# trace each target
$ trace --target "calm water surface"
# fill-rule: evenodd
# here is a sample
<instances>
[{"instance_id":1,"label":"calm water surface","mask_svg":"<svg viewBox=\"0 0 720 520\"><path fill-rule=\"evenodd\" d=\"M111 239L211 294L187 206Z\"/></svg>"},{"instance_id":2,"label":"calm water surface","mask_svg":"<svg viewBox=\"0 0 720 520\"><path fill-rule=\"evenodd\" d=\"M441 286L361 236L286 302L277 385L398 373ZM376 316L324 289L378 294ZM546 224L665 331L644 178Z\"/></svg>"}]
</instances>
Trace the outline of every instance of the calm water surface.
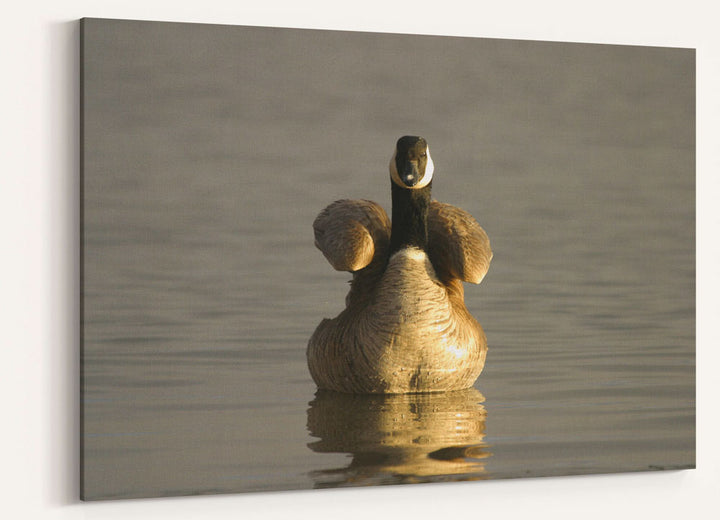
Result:
<instances>
[{"instance_id":1,"label":"calm water surface","mask_svg":"<svg viewBox=\"0 0 720 520\"><path fill-rule=\"evenodd\" d=\"M694 318L694 54L690 50L105 21L90 21L85 26L84 152L83 495L89 499L140 497L649 470L695 466ZM428 138L436 166L434 197L470 211L488 232L496 256L481 286L466 286L466 305L486 329L490 348L485 370L472 390L446 394L398 396L346 396L316 391L304 362L307 341L321 319L341 312L350 274L334 272L313 245L312 220L325 205L339 198L370 198L390 210L387 165L398 136L411 133Z\"/></svg>"}]
</instances>

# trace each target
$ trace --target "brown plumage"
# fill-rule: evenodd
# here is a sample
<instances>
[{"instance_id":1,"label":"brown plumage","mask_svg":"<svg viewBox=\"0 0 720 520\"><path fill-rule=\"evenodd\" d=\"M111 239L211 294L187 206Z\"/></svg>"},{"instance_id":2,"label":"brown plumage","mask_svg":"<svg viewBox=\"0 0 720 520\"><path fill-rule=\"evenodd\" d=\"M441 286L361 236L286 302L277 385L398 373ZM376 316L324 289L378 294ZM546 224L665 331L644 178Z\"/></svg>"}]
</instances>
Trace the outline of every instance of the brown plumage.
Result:
<instances>
[{"instance_id":1,"label":"brown plumage","mask_svg":"<svg viewBox=\"0 0 720 520\"><path fill-rule=\"evenodd\" d=\"M433 165L427 152L429 166L413 169L415 186L425 175L426 183L415 189L393 172L394 163L405 169L415 156L403 148L402 137L395 152L403 150L403 158L391 160L391 177L393 181L393 225L380 205L366 200L342 200L332 203L319 214L314 223L315 243L335 269L354 272L345 308L336 318L322 320L309 342L307 355L310 372L319 388L351 393L399 393L457 390L471 387L483 368L487 349L485 333L465 307L462 282L480 283L488 270L492 254L486 234L469 213L450 205L429 200ZM412 138L411 145L427 151L427 144L420 138Z\"/></svg>"}]
</instances>

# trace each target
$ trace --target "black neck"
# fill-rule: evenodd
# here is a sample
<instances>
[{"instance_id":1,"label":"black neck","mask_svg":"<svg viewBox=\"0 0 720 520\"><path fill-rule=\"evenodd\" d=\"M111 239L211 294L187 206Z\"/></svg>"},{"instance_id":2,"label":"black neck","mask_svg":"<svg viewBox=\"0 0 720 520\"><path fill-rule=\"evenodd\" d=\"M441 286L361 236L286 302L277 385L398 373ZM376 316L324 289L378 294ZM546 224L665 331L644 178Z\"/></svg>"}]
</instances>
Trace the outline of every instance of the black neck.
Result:
<instances>
[{"instance_id":1,"label":"black neck","mask_svg":"<svg viewBox=\"0 0 720 520\"><path fill-rule=\"evenodd\" d=\"M414 246L426 251L428 242L427 217L431 193L431 183L420 189L404 189L391 182L392 190L392 225L390 251L391 255L395 252L406 247Z\"/></svg>"}]
</instances>

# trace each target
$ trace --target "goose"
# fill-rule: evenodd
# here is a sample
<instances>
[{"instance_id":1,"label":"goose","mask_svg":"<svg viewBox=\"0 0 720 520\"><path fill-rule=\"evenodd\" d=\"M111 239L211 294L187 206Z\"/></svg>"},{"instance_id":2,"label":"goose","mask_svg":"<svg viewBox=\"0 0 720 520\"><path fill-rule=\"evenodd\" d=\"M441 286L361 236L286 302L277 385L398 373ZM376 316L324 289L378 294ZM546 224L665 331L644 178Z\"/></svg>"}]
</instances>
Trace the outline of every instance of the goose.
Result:
<instances>
[{"instance_id":1,"label":"goose","mask_svg":"<svg viewBox=\"0 0 720 520\"><path fill-rule=\"evenodd\" d=\"M426 139L416 136L403 136L398 140L389 165L391 185L392 222L381 206L369 200L337 200L321 211L313 223L315 244L335 270L352 272L352 278L345 309L334 319L323 319L310 338L306 352L309 371L319 389L362 394L382 393L389 394L451 391L471 388L484 367L488 342L482 328L465 306L463 282L479 284L487 273L492 256L488 236L469 213L452 205L430 200L434 166Z\"/></svg>"}]
</instances>

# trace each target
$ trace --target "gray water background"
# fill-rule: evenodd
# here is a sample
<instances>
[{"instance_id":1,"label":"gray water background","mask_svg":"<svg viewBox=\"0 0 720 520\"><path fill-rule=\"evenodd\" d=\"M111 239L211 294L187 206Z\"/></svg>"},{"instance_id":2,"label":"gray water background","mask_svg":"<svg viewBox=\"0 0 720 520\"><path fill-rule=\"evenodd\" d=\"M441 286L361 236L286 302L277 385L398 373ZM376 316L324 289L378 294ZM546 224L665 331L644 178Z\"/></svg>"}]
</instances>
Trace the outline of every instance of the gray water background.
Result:
<instances>
[{"instance_id":1,"label":"gray water background","mask_svg":"<svg viewBox=\"0 0 720 520\"><path fill-rule=\"evenodd\" d=\"M87 499L120 498L687 468L695 462L695 103L695 56L693 50L679 49L98 20L85 20L83 30L83 211L82 494ZM488 232L496 256L481 286L466 285L466 304L485 329L490 347L486 367L472 391L432 396L357 397L317 393L304 362L306 342L321 319L341 312L350 274L335 272L313 246L312 220L323 207L338 198L369 198L390 209L387 165L397 138L407 133L427 137L436 167L433 197L469 210Z\"/></svg>"}]
</instances>

